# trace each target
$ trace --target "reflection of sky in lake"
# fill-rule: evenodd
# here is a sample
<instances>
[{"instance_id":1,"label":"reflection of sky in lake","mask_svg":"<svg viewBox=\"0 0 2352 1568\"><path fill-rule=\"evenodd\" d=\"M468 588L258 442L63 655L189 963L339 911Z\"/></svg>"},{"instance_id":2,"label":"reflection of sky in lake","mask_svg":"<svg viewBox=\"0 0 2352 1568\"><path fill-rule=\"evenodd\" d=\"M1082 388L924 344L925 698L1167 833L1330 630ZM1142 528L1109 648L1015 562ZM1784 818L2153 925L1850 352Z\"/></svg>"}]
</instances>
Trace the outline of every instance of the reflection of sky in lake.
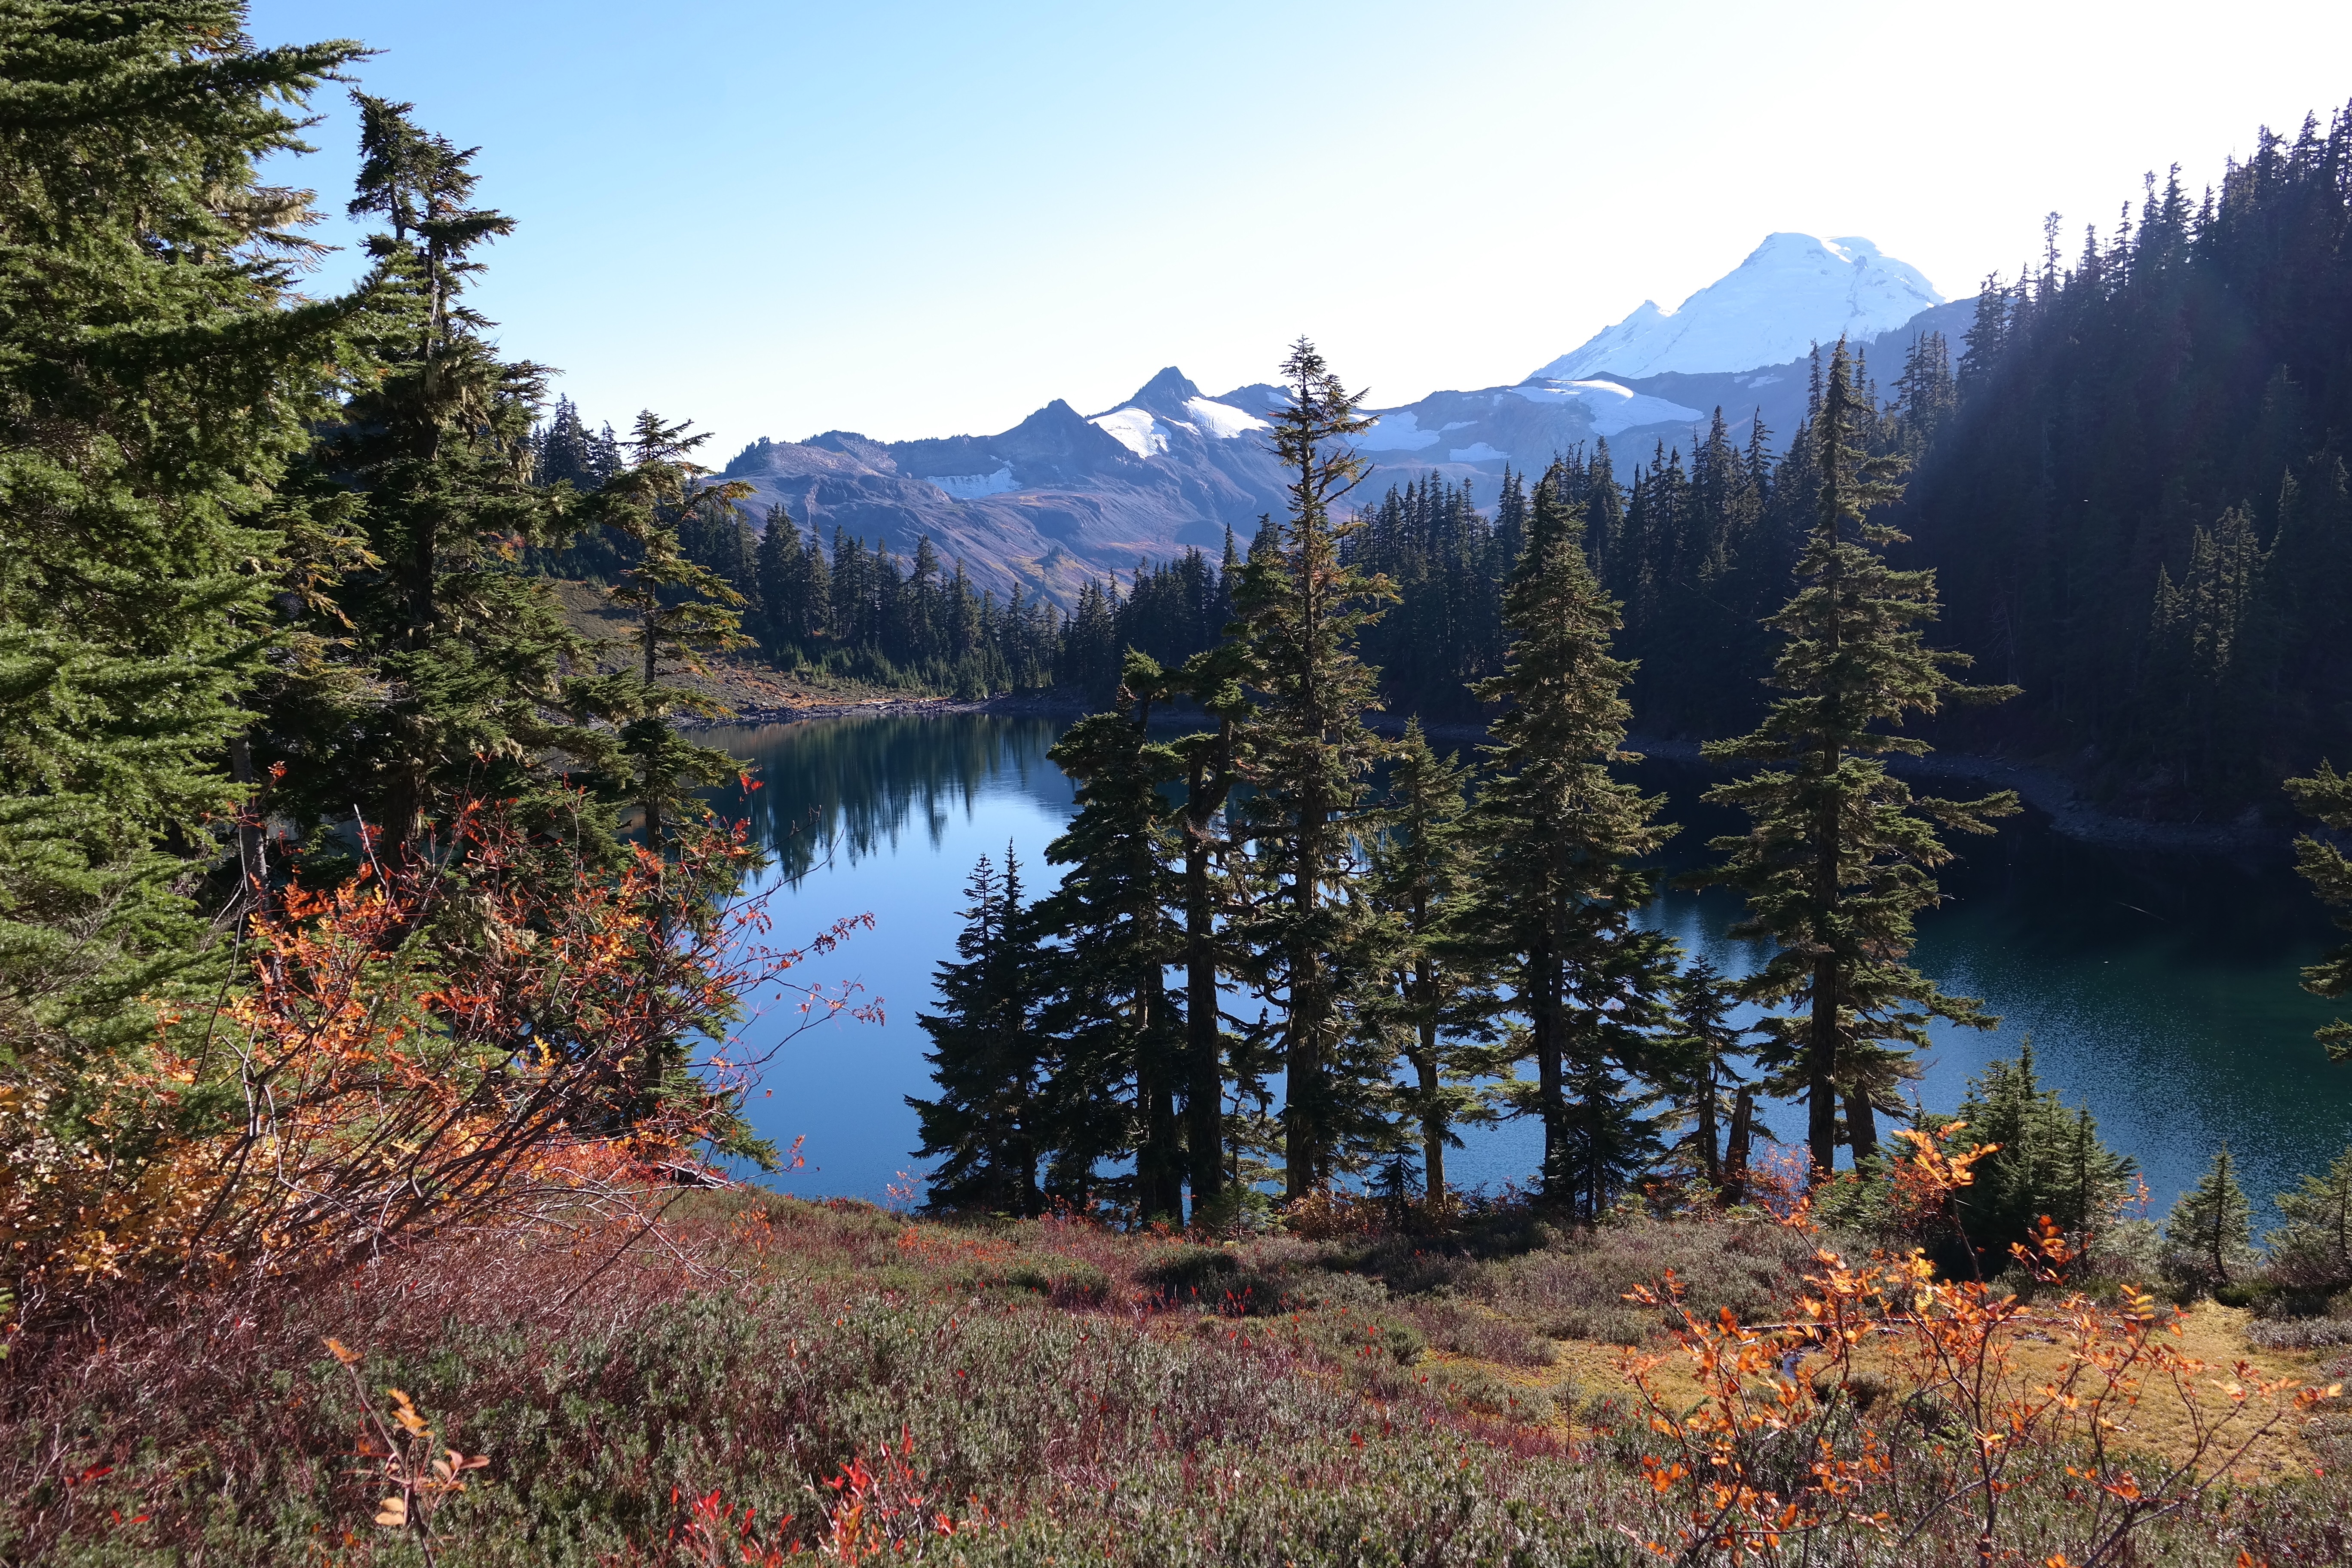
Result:
<instances>
[{"instance_id":1,"label":"reflection of sky in lake","mask_svg":"<svg viewBox=\"0 0 2352 1568\"><path fill-rule=\"evenodd\" d=\"M782 1145L803 1136L809 1169L773 1179L788 1192L879 1198L899 1173L917 1165L918 1120L904 1097L931 1092L919 1014L933 1005L932 971L953 954L966 878L982 853L1001 866L1011 844L1034 890L1052 885L1043 851L1073 814L1071 784L1045 756L1059 728L1047 721L961 718L850 720L719 730L712 740L758 767L761 786L747 798L751 823L777 862L763 878L778 942L794 941L841 916L872 912L877 921L814 970L827 984L861 984L860 1001L881 1000L884 1023L832 1019L783 1045L770 1063L750 1109L756 1127ZM782 1020L745 1031L755 1049L782 1030ZM729 816L746 815L746 798L731 789L717 804Z\"/></svg>"},{"instance_id":2,"label":"reflection of sky in lake","mask_svg":"<svg viewBox=\"0 0 2352 1568\"><path fill-rule=\"evenodd\" d=\"M1930 1110L1952 1109L1971 1075L2031 1033L2045 1081L2073 1104L2088 1101L2108 1142L2141 1160L2159 1214L2228 1137L2258 1203L2352 1141L2352 1068L2329 1065L2309 1033L2332 1009L2296 989L2295 973L2324 944L2326 920L2281 855L2258 864L2085 846L2015 821L1994 838L1963 842L1963 859L1941 874L1948 902L1923 921L1917 962L1950 991L1984 997L2003 1022L1991 1033L1938 1027L1916 1092ZM1015 847L1036 892L1051 881L1042 853L1073 812L1070 784L1044 756L1059 729L1048 720L968 717L835 721L718 731L713 739L760 769L764 788L719 802L779 850L771 906L780 941L871 910L878 922L823 965L826 980L857 979L885 1004L886 1024L826 1023L782 1049L752 1109L762 1131L785 1142L805 1133L812 1170L782 1180L791 1190L874 1196L911 1160L917 1123L903 1097L930 1092L918 1013L930 1006L932 968L952 953L963 882L975 858ZM1758 949L1723 935L1738 910L1730 894L1670 891L1644 917L1728 973L1750 968ZM1703 861L1706 839L1739 821L1695 799L1714 775L1696 765L1646 765L1642 782L1672 796L1671 815L1685 824L1661 868L1679 872ZM1537 1163L1540 1135L1526 1122L1469 1132L1448 1173L1464 1185L1526 1180ZM1794 1133L1801 1118L1784 1109L1772 1121Z\"/></svg>"}]
</instances>

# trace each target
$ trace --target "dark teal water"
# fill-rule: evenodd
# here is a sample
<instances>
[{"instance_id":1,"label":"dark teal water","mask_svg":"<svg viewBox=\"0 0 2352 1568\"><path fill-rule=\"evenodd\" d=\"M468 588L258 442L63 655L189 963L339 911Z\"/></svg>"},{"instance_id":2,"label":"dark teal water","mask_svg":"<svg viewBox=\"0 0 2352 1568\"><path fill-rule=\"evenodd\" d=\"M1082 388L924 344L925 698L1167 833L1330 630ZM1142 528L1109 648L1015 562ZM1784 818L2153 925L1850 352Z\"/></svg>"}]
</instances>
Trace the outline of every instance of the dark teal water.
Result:
<instances>
[{"instance_id":1,"label":"dark teal water","mask_svg":"<svg viewBox=\"0 0 2352 1568\"><path fill-rule=\"evenodd\" d=\"M2030 818L1978 841L1940 878L1948 901L1923 920L1916 962L1948 989L1984 997L2003 1021L1995 1032L1939 1029L1916 1092L1928 1110L1951 1110L1971 1074L2031 1034L2043 1077L2072 1103L2088 1103L2109 1142L2141 1161L2159 1215L2227 1139L2258 1202L2352 1143L2352 1068L2330 1065L2310 1034L2334 1010L2296 988L2295 973L2326 945L2329 926L2282 852L2245 859L2082 845ZM1071 784L1045 757L1060 726L1044 719L959 716L834 720L715 731L713 740L758 770L764 788L721 796L720 810L748 818L777 859L767 879L778 940L816 931L841 915L872 912L877 925L820 964L823 980L858 983L883 1003L884 1023L828 1022L779 1049L752 1108L763 1131L784 1142L803 1136L811 1169L779 1180L789 1191L874 1197L915 1167L916 1122L903 1098L929 1092L918 1014L932 1005L931 971L953 952L962 884L976 858L1015 850L1040 891L1052 879L1043 851L1073 813ZM1698 863L1706 837L1738 823L1696 799L1716 774L1697 765L1650 762L1640 775L1685 828L1663 859L1670 870ZM1722 934L1738 911L1729 894L1668 892L1648 917L1729 973L1746 969L1755 953ZM1468 1185L1527 1179L1537 1160L1536 1131L1523 1123L1474 1134L1448 1173ZM782 1032L776 1018L753 1025L754 1046Z\"/></svg>"}]
</instances>

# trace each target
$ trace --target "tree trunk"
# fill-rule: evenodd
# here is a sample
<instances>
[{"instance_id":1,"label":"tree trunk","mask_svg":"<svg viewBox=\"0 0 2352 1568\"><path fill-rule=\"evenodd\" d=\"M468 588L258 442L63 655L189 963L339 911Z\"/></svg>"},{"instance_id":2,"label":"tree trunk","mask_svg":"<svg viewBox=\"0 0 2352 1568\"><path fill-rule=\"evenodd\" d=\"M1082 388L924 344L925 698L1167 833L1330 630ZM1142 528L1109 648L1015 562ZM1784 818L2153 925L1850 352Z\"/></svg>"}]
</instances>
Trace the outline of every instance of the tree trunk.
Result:
<instances>
[{"instance_id":1,"label":"tree trunk","mask_svg":"<svg viewBox=\"0 0 2352 1568\"><path fill-rule=\"evenodd\" d=\"M1229 789L1223 758L1232 723L1228 720L1221 731L1220 759L1212 786L1207 763L1196 757L1188 781L1184 869L1187 1061L1186 1109L1193 1210L1196 1222L1204 1205L1214 1205L1222 1195L1225 1175L1222 1138L1223 1085L1217 952L1214 936L1215 910L1210 876L1212 843L1209 828Z\"/></svg>"},{"instance_id":2,"label":"tree trunk","mask_svg":"<svg viewBox=\"0 0 2352 1568\"><path fill-rule=\"evenodd\" d=\"M1434 987L1433 966L1425 956L1415 960L1417 1003L1422 1015L1419 1020L1419 1051L1413 1058L1423 1100L1422 1119L1425 1196L1433 1203L1442 1202L1447 1190L1444 1171L1444 1154L1448 1121L1440 1099L1442 1081L1437 1052L1437 1024L1431 1000Z\"/></svg>"},{"instance_id":3,"label":"tree trunk","mask_svg":"<svg viewBox=\"0 0 2352 1568\"><path fill-rule=\"evenodd\" d=\"M1543 1130L1542 1182L1546 1195L1557 1198L1565 1191L1562 1165L1566 1152L1560 1003L1561 978L1547 936L1530 956L1531 1037L1538 1065L1539 1113Z\"/></svg>"},{"instance_id":4,"label":"tree trunk","mask_svg":"<svg viewBox=\"0 0 2352 1568\"><path fill-rule=\"evenodd\" d=\"M1834 1169L1838 1100L1835 1079L1836 1050L1834 964L1825 957L1816 966L1807 1068L1808 1154L1812 1172L1823 1175Z\"/></svg>"},{"instance_id":5,"label":"tree trunk","mask_svg":"<svg viewBox=\"0 0 2352 1568\"><path fill-rule=\"evenodd\" d=\"M1877 1148L1874 1111L1868 1085L1855 1085L1848 1089L1844 1098L1849 1141L1857 1163L1874 1155Z\"/></svg>"},{"instance_id":6,"label":"tree trunk","mask_svg":"<svg viewBox=\"0 0 2352 1568\"><path fill-rule=\"evenodd\" d=\"M1726 1204L1736 1205L1747 1202L1752 1131L1754 1091L1750 1086L1742 1086L1737 1091L1722 1169L1722 1189Z\"/></svg>"},{"instance_id":7,"label":"tree trunk","mask_svg":"<svg viewBox=\"0 0 2352 1568\"><path fill-rule=\"evenodd\" d=\"M1141 997L1137 1064L1138 1090L1145 1134L1138 1153L1138 1216L1145 1221L1163 1220L1182 1223L1182 1158L1178 1143L1174 1077L1162 984L1156 970L1147 982Z\"/></svg>"},{"instance_id":8,"label":"tree trunk","mask_svg":"<svg viewBox=\"0 0 2352 1568\"><path fill-rule=\"evenodd\" d=\"M1322 1154L1319 1118L1322 1097L1321 1021L1314 995L1313 956L1294 950L1291 955L1290 1015L1286 1035L1285 1129L1286 1198L1294 1202L1319 1189Z\"/></svg>"},{"instance_id":9,"label":"tree trunk","mask_svg":"<svg viewBox=\"0 0 2352 1568\"><path fill-rule=\"evenodd\" d=\"M1711 1053L1704 1067L1696 1107L1696 1138L1699 1146L1701 1174L1710 1190L1720 1189L1723 1173L1717 1147L1717 1065Z\"/></svg>"},{"instance_id":10,"label":"tree trunk","mask_svg":"<svg viewBox=\"0 0 2352 1568\"><path fill-rule=\"evenodd\" d=\"M241 900L249 900L257 908L266 894L268 868L259 796L255 788L258 780L252 763L249 738L241 734L230 740L228 751L232 779L248 792L236 818Z\"/></svg>"},{"instance_id":11,"label":"tree trunk","mask_svg":"<svg viewBox=\"0 0 2352 1568\"><path fill-rule=\"evenodd\" d=\"M1285 1128L1286 1196L1293 1202L1323 1188L1328 1165L1323 1047L1328 1008L1318 952L1302 934L1291 940L1288 954ZM1318 801L1302 803L1293 890L1299 932L1304 932L1318 901L1325 817Z\"/></svg>"}]
</instances>

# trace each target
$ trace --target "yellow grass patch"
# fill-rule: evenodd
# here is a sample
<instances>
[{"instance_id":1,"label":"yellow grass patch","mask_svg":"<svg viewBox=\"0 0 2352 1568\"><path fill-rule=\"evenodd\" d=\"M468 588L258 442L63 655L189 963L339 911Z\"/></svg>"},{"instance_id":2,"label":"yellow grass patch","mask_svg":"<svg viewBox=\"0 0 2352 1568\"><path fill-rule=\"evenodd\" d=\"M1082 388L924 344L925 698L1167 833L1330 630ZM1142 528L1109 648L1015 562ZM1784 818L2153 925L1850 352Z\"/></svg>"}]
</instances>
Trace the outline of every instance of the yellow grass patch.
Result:
<instances>
[{"instance_id":1,"label":"yellow grass patch","mask_svg":"<svg viewBox=\"0 0 2352 1568\"><path fill-rule=\"evenodd\" d=\"M1435 1351L1428 1356L1433 1363L1474 1366L1499 1382L1546 1394L1571 1407L1597 1394L1638 1403L1639 1396L1626 1371L1629 1355L1665 1352L1668 1358L1653 1375L1661 1396L1669 1402L1696 1403L1701 1392L1685 1360L1665 1341L1634 1352L1621 1345L1581 1340L1555 1340L1557 1358L1549 1367L1518 1367ZM2292 1379L2298 1385L2318 1382L2324 1352L2273 1350L2253 1345L2245 1335L2252 1312L2206 1301L2183 1313L2174 1348L2207 1364L2189 1389L2209 1427L2230 1414L2232 1365L2242 1361L2259 1379ZM2170 1460L2185 1457L2194 1445L2195 1425L2188 1401L2168 1378L2144 1378L2139 1401L2126 1416L2123 1443L2134 1449ZM2246 1451L2231 1476L2241 1483L2257 1483L2310 1472L2317 1460L2305 1432L2309 1418L2289 1410ZM2011 1331L2009 1374L2019 1387L2033 1387L2063 1373L2066 1352L2031 1321ZM2279 1404L2255 1396L2225 1429L2221 1452L2231 1451ZM1885 1373L1889 1361L1884 1350L1868 1350L1858 1358L1861 1371ZM1571 1408L1564 1408L1552 1424L1570 1429L1579 1424ZM2322 1408L2343 1409L2345 1401L2336 1399ZM1898 1401L1906 1391L1897 1386L1891 1394Z\"/></svg>"}]
</instances>

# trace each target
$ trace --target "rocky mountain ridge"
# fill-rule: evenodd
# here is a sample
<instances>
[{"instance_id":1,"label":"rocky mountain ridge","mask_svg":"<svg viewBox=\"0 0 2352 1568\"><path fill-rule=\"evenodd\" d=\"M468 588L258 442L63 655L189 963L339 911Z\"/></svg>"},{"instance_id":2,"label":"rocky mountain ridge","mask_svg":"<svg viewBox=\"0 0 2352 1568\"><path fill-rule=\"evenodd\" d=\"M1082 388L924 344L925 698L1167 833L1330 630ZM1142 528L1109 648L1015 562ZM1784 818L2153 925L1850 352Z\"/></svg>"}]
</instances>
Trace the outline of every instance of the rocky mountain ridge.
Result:
<instances>
[{"instance_id":1,"label":"rocky mountain ridge","mask_svg":"<svg viewBox=\"0 0 2352 1568\"><path fill-rule=\"evenodd\" d=\"M835 430L799 442L755 441L724 470L755 488L745 508L757 523L774 507L830 540L836 529L907 556L924 535L986 587L1069 601L1081 583L1196 547L1215 553L1230 528L1244 542L1282 502L1283 478L1265 439L1283 391L1259 383L1211 397L1171 365L1116 407L1086 416L1058 398L1004 433L885 443ZM1668 315L1650 304L1517 385L1434 393L1409 405L1381 410L1355 446L1376 465L1360 491L1367 498L1433 472L1492 497L1506 468L1539 472L1557 454L1607 439L1623 471L1661 447L1687 448L1718 406L1741 443L1758 418L1776 447L1803 416L1812 343L1845 334L1877 353L1879 379L1891 383L1903 347L1920 332L1940 330L1958 346L1973 302L1941 303L1916 271L1883 257L1865 240L1773 235L1736 270ZM1801 331L1797 357L1759 365L1718 363ZM1885 318L1915 295L1932 302L1890 322ZM1673 365L1636 376L1611 367L1626 364Z\"/></svg>"}]
</instances>

